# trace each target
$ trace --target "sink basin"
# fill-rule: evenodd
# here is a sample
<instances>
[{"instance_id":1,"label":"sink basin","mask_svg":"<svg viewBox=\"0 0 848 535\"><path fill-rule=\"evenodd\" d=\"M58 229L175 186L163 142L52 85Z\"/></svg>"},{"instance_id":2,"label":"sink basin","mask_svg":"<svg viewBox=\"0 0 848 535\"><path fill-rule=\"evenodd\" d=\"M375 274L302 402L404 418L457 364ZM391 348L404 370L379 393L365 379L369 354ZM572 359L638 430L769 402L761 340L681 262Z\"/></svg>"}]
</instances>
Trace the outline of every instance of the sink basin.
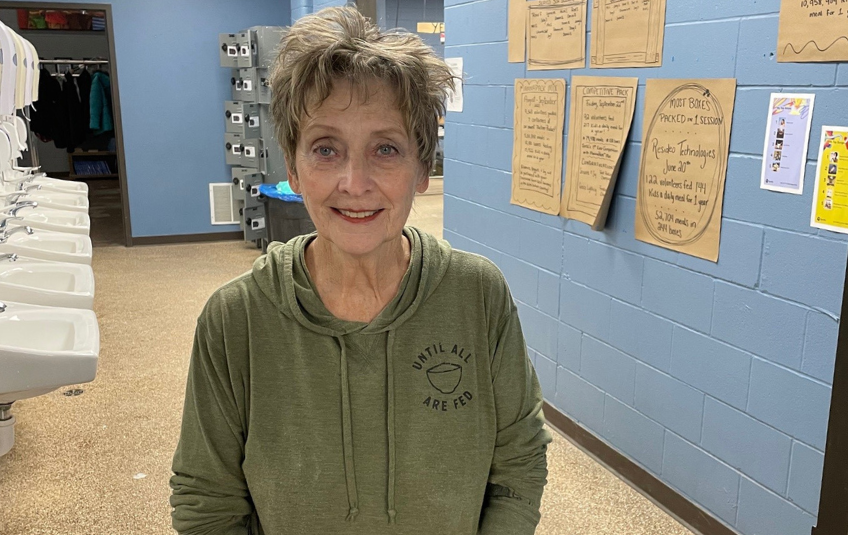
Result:
<instances>
[{"instance_id":1,"label":"sink basin","mask_svg":"<svg viewBox=\"0 0 848 535\"><path fill-rule=\"evenodd\" d=\"M64 386L92 381L95 377L99 350L99 328L94 312L87 310L37 306L11 302L6 302L6 310L0 313L0 393L0 404L7 403L44 394Z\"/></svg>"},{"instance_id":2,"label":"sink basin","mask_svg":"<svg viewBox=\"0 0 848 535\"><path fill-rule=\"evenodd\" d=\"M33 262L19 259L14 262L0 262L0 302L12 301L46 306L89 309L93 309L94 289L95 282L93 272L90 266L80 264L53 262Z\"/></svg>"},{"instance_id":3,"label":"sink basin","mask_svg":"<svg viewBox=\"0 0 848 535\"><path fill-rule=\"evenodd\" d=\"M27 194L27 195L19 198L19 201L36 201L38 204L38 208L46 208L87 213L89 208L89 202L87 196L76 193L52 192L36 191ZM20 211L34 210L34 208L28 207Z\"/></svg>"},{"instance_id":4,"label":"sink basin","mask_svg":"<svg viewBox=\"0 0 848 535\"><path fill-rule=\"evenodd\" d=\"M61 210L57 210L39 207L34 209L24 208L18 212L18 216L23 217L23 220L12 220L7 224L11 227L18 226L30 226L34 229L41 229L50 231L63 232L85 235L89 235L90 231L90 219L88 214L80 212Z\"/></svg>"},{"instance_id":5,"label":"sink basin","mask_svg":"<svg viewBox=\"0 0 848 535\"><path fill-rule=\"evenodd\" d=\"M48 189L62 192L87 194L89 189L87 184L83 182L79 182L48 177L42 174L38 176L26 185L33 184L43 185L43 189ZM16 177L13 177L9 183L16 188L18 184L14 182ZM20 174L17 178L20 179Z\"/></svg>"},{"instance_id":6,"label":"sink basin","mask_svg":"<svg viewBox=\"0 0 848 535\"><path fill-rule=\"evenodd\" d=\"M77 234L44 231L36 229L32 235L28 235L19 232L10 236L5 243L0 243L0 254L7 253L14 253L27 257L60 262L66 262L91 265L92 245L90 237Z\"/></svg>"}]
</instances>

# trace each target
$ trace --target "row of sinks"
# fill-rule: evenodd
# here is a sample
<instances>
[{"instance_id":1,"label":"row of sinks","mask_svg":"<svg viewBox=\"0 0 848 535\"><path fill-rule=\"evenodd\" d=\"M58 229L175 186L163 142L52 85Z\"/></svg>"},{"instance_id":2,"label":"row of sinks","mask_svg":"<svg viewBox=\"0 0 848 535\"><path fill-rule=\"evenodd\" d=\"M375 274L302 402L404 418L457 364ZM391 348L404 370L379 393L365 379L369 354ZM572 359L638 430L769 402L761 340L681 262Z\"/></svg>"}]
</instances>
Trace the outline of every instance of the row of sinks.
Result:
<instances>
[{"instance_id":1,"label":"row of sinks","mask_svg":"<svg viewBox=\"0 0 848 535\"><path fill-rule=\"evenodd\" d=\"M8 411L12 402L45 394L64 386L92 381L95 377L99 352L99 327L93 308L95 281L91 267L92 249L86 184L39 177L26 182L24 191L19 191L18 186L0 183L0 455L7 453L14 443L13 420Z\"/></svg>"}]
</instances>

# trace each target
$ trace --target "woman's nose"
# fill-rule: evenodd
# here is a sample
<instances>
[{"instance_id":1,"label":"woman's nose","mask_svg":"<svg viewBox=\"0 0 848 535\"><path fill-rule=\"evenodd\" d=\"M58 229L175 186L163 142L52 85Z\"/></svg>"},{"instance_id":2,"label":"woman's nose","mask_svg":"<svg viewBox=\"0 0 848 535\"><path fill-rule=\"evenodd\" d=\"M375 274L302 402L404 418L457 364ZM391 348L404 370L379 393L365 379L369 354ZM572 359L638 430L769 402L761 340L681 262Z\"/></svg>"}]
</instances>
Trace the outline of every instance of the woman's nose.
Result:
<instances>
[{"instance_id":1,"label":"woman's nose","mask_svg":"<svg viewBox=\"0 0 848 535\"><path fill-rule=\"evenodd\" d=\"M369 191L372 186L372 182L370 174L370 170L367 159L363 157L350 157L347 161L339 185L340 190L352 196L359 196Z\"/></svg>"}]
</instances>

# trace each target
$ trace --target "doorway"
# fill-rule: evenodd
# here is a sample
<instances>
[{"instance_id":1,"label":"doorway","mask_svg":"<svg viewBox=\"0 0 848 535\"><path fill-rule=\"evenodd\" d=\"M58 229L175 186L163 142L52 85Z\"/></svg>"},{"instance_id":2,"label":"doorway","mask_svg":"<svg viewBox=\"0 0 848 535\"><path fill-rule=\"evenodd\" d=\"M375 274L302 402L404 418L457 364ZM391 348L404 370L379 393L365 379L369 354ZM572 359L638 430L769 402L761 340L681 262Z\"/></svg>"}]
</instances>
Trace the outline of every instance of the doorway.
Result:
<instances>
[{"instance_id":1,"label":"doorway","mask_svg":"<svg viewBox=\"0 0 848 535\"><path fill-rule=\"evenodd\" d=\"M133 245L127 184L111 4L86 4L0 1L0 20L33 44L41 61L41 74L50 88L77 83L81 75L87 79L95 75L100 79L101 99L109 113L109 120L101 120L94 129L89 115L77 117L75 130L80 134L69 139L35 131L29 136L27 157L51 177L85 182L89 188L89 215L91 219L91 239L94 247ZM39 101L35 102L33 115L46 115L49 108L45 99L39 112ZM89 114L89 97L76 90L85 109ZM39 100L46 98L40 93Z\"/></svg>"}]
</instances>

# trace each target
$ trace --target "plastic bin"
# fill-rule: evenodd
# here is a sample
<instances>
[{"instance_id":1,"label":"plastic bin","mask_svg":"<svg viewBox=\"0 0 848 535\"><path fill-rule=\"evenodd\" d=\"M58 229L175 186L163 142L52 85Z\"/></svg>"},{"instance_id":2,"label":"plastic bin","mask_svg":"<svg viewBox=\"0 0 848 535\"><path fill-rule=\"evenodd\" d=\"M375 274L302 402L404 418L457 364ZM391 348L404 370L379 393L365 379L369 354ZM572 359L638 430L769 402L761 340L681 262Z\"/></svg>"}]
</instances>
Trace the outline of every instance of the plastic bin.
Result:
<instances>
[{"instance_id":1,"label":"plastic bin","mask_svg":"<svg viewBox=\"0 0 848 535\"><path fill-rule=\"evenodd\" d=\"M315 227L302 201L286 196L289 200L283 200L277 193L273 185L263 184L260 187L260 193L266 205L266 225L269 241L286 242L295 237L315 231Z\"/></svg>"}]
</instances>

